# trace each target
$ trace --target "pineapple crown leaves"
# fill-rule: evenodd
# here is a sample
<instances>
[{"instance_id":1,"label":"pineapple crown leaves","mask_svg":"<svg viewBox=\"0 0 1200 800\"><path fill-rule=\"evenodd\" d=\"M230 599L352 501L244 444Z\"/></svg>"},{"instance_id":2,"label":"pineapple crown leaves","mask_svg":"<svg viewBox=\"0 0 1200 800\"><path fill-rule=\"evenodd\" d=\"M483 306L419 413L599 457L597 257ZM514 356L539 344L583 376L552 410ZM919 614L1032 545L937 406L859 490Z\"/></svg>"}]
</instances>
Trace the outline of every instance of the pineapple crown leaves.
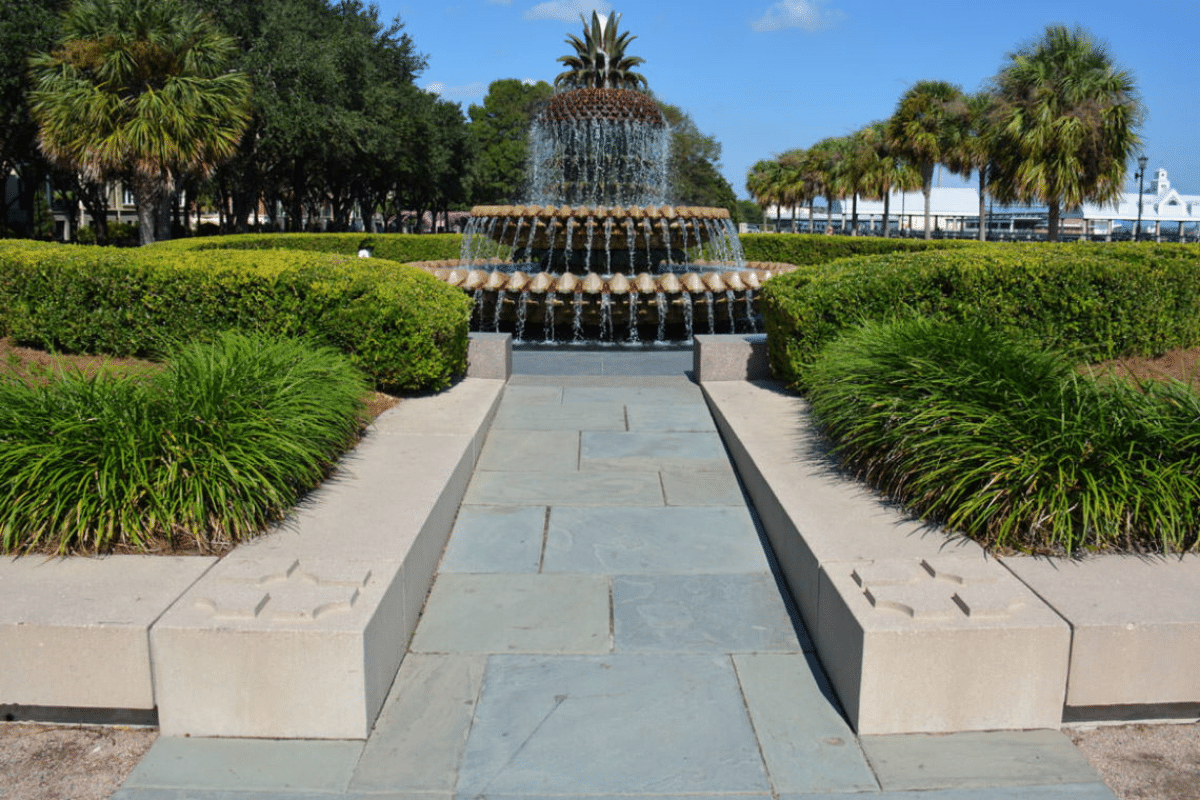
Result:
<instances>
[{"instance_id":1,"label":"pineapple crown leaves","mask_svg":"<svg viewBox=\"0 0 1200 800\"><path fill-rule=\"evenodd\" d=\"M646 78L631 69L645 62L641 57L625 56L625 49L635 37L626 32L618 34L620 15L615 13L603 20L597 12L593 11L590 27L584 15L580 17L584 27L584 40L569 34L566 42L572 45L575 50L574 54L561 57L557 60L569 68L555 78L554 86L568 89L587 88L648 89Z\"/></svg>"}]
</instances>

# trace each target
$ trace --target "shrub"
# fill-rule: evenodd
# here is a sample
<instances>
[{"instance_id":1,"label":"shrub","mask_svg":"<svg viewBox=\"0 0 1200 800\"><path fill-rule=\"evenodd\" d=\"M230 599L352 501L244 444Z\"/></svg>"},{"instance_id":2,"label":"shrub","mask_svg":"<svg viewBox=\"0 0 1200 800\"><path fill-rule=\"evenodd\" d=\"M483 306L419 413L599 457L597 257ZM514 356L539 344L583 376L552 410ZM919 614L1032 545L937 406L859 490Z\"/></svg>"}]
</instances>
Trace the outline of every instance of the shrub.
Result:
<instances>
[{"instance_id":1,"label":"shrub","mask_svg":"<svg viewBox=\"0 0 1200 800\"><path fill-rule=\"evenodd\" d=\"M833 443L835 452L855 473L914 512L962 532L988 546L1062 555L1084 550L1175 552L1194 548L1200 523L1200 397L1181 382L1136 384L1113 378L1101 381L1075 371L1070 359L991 328L918 319L872 322L825 345L811 367L809 397L816 420Z\"/></svg>"},{"instance_id":2,"label":"shrub","mask_svg":"<svg viewBox=\"0 0 1200 800\"><path fill-rule=\"evenodd\" d=\"M223 334L210 344L181 347L161 372L134 378L65 373L43 385L12 379L0 381L0 547L4 552L104 550L120 545L144 549L164 540L174 543L191 536L206 551L252 536L281 515L325 477L332 462L358 438L366 381L340 353L290 340L274 340L255 335Z\"/></svg>"},{"instance_id":3,"label":"shrub","mask_svg":"<svg viewBox=\"0 0 1200 800\"><path fill-rule=\"evenodd\" d=\"M19 341L72 352L151 356L164 353L180 342L211 340L224 330L246 330L286 336L301 336L341 350L385 391L440 390L465 371L471 301L464 294L421 271L378 259L360 259L290 251L201 251L143 248L136 250L61 246L57 247L0 249L0 329Z\"/></svg>"},{"instance_id":4,"label":"shrub","mask_svg":"<svg viewBox=\"0 0 1200 800\"><path fill-rule=\"evenodd\" d=\"M776 376L803 390L810 385L804 374L820 348L850 326L891 316L899 308L938 319L972 322L1013 331L1049 347L1066 350L1076 359L1095 361L1125 355L1151 355L1200 343L1200 245L1048 245L976 244L969 248L854 258L777 277L766 283L760 297L772 368Z\"/></svg>"},{"instance_id":5,"label":"shrub","mask_svg":"<svg viewBox=\"0 0 1200 800\"><path fill-rule=\"evenodd\" d=\"M804 266L826 264L839 259L867 255L920 252L931 250L961 249L975 246L974 242L953 240L929 240L811 234L744 234L739 237L747 261L781 262Z\"/></svg>"},{"instance_id":6,"label":"shrub","mask_svg":"<svg viewBox=\"0 0 1200 800\"><path fill-rule=\"evenodd\" d=\"M372 234L360 233L303 234L283 233L228 235L180 239L154 244L154 249L177 250L289 250L356 256L361 246L365 246L372 251L372 258L404 263L423 261L457 259L461 255L461 234Z\"/></svg>"}]
</instances>

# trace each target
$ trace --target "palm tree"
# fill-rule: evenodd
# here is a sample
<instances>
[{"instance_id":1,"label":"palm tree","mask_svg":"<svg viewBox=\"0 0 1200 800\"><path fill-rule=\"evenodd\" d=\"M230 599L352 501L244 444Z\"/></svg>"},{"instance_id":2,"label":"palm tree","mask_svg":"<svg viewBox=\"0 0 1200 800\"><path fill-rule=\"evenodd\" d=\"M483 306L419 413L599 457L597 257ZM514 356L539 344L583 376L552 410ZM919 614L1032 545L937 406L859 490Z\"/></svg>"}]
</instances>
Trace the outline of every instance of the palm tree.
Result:
<instances>
[{"instance_id":1,"label":"palm tree","mask_svg":"<svg viewBox=\"0 0 1200 800\"><path fill-rule=\"evenodd\" d=\"M586 18L579 16L584 26L584 40L570 34L566 41L575 48L575 54L558 58L569 69L556 77L554 84L556 88L576 89L581 88L631 89L647 88L647 81L643 76L631 70L645 61L639 57L625 55L625 49L635 37L627 33L618 35L618 26L621 15L614 13L604 19L594 10L590 30Z\"/></svg>"},{"instance_id":2,"label":"palm tree","mask_svg":"<svg viewBox=\"0 0 1200 800\"><path fill-rule=\"evenodd\" d=\"M882 199L884 204L882 219L882 234L886 239L890 234L890 195L893 190L907 191L921 187L921 175L908 161L898 156L890 147L887 131L887 122L875 121L853 135L860 140L864 162L862 181L862 195L868 199Z\"/></svg>"},{"instance_id":3,"label":"palm tree","mask_svg":"<svg viewBox=\"0 0 1200 800\"><path fill-rule=\"evenodd\" d=\"M992 119L1000 158L992 184L993 195L1005 201L1046 203L1049 211L1049 240L1057 241L1061 212L1088 202L1104 203L1116 199L1125 180L1127 162L1141 145L1138 131L1145 114L1131 73L1117 68L1105 45L1082 29L1051 24L1040 37L1008 55L1009 63L991 82L998 101Z\"/></svg>"},{"instance_id":4,"label":"palm tree","mask_svg":"<svg viewBox=\"0 0 1200 800\"><path fill-rule=\"evenodd\" d=\"M243 76L226 70L236 46L234 40L219 31L207 17L174 0L76 0L63 19L62 36L54 50L30 60L35 89L30 95L32 113L39 126L39 145L48 158L61 165L79 170L91 180L116 178L129 181L136 200L142 245L155 241L155 213L173 194L181 173L206 174L234 153L248 120L249 84ZM159 238L169 237L169 229L159 232Z\"/></svg>"},{"instance_id":5,"label":"palm tree","mask_svg":"<svg viewBox=\"0 0 1200 800\"><path fill-rule=\"evenodd\" d=\"M824 233L833 233L832 223L833 203L835 199L841 199L848 193L844 177L846 156L842 138L831 137L819 141L806 151L804 162L805 181L809 185L812 196L825 196L827 200L827 221ZM810 208L810 230L811 228L811 206Z\"/></svg>"},{"instance_id":6,"label":"palm tree","mask_svg":"<svg viewBox=\"0 0 1200 800\"><path fill-rule=\"evenodd\" d=\"M968 179L974 171L978 176L979 198L979 241L986 241L986 204L988 188L988 175L992 168L993 155L995 148L991 121L996 97L987 91L966 95L961 137L946 157L946 164L950 170Z\"/></svg>"},{"instance_id":7,"label":"palm tree","mask_svg":"<svg viewBox=\"0 0 1200 800\"><path fill-rule=\"evenodd\" d=\"M896 110L888 123L890 145L896 153L910 160L920 172L924 199L924 237L931 238L930 200L934 167L943 161L956 145L962 135L962 122L965 111L965 103L961 88L942 81L919 81L901 97Z\"/></svg>"},{"instance_id":8,"label":"palm tree","mask_svg":"<svg viewBox=\"0 0 1200 800\"><path fill-rule=\"evenodd\" d=\"M764 225L766 220L766 212L770 205L779 205L780 189L780 183L779 179L780 167L778 160L760 160L753 165L748 173L746 181L746 188L764 213Z\"/></svg>"}]
</instances>

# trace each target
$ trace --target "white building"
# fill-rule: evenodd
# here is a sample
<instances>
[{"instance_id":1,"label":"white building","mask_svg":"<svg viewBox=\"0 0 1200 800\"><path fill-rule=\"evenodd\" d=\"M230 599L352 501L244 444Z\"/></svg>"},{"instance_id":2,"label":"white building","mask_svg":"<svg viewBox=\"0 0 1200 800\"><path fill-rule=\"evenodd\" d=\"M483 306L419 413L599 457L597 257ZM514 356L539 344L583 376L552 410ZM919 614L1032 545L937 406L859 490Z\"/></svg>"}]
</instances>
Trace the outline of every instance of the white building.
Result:
<instances>
[{"instance_id":1,"label":"white building","mask_svg":"<svg viewBox=\"0 0 1200 800\"><path fill-rule=\"evenodd\" d=\"M1200 235L1200 195L1183 195L1170 186L1166 170L1160 167L1143 193L1141 223L1142 237L1164 237L1194 240ZM1125 192L1113 204L1089 204L1064 212L1059 233L1068 237L1083 236L1096 239L1125 238L1133 235L1138 217L1138 192ZM930 201L931 229L939 235L964 237L977 235L979 223L979 194L975 187L932 187ZM999 205L988 198L986 211L990 238L1033 238L1045 235L1048 225L1048 212L1045 206ZM888 207L889 227L894 232L922 233L924 229L924 195L919 191L891 193ZM830 223L836 231L849 230L852 216L852 202L848 199L834 202L831 215L823 205L814 207L812 217L814 230L821 233ZM858 227L863 232L881 232L884 201L859 198L857 204ZM768 221L778 219L778 230L790 231L793 215L793 208L772 206L765 211ZM798 207L794 212L798 231L808 231L809 207Z\"/></svg>"},{"instance_id":2,"label":"white building","mask_svg":"<svg viewBox=\"0 0 1200 800\"><path fill-rule=\"evenodd\" d=\"M1141 221L1143 237L1152 236L1159 238L1165 235L1185 237L1189 230L1195 232L1200 224L1200 195L1183 195L1171 187L1166 170L1159 167L1142 195ZM1115 227L1131 233L1137 224L1139 193L1127 192L1121 195L1115 203L1103 205L1087 204L1064 215L1068 218L1081 220L1084 232L1096 235L1109 233Z\"/></svg>"}]
</instances>

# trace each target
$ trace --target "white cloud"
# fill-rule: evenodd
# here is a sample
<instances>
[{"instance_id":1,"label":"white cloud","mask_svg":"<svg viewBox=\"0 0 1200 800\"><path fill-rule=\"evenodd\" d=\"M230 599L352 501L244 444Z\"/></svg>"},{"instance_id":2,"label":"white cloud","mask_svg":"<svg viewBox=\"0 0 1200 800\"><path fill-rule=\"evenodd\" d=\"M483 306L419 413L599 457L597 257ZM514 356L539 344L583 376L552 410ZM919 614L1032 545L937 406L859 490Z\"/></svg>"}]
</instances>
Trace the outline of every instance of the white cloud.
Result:
<instances>
[{"instance_id":1,"label":"white cloud","mask_svg":"<svg viewBox=\"0 0 1200 800\"><path fill-rule=\"evenodd\" d=\"M840 12L822 10L819 6L826 0L781 0L770 7L762 17L753 21L751 25L754 30L762 32L778 30L791 27L810 31L814 31L828 27L835 23L841 16Z\"/></svg>"},{"instance_id":2,"label":"white cloud","mask_svg":"<svg viewBox=\"0 0 1200 800\"><path fill-rule=\"evenodd\" d=\"M603 0L550 0L540 3L527 10L523 15L526 20L548 19L566 22L577 22L581 14L589 19L592 11L607 15L612 9L612 4Z\"/></svg>"},{"instance_id":3,"label":"white cloud","mask_svg":"<svg viewBox=\"0 0 1200 800\"><path fill-rule=\"evenodd\" d=\"M474 82L463 86L453 87L446 86L444 83L436 81L426 84L425 89L434 93L447 100L463 100L481 98L486 94L487 84L480 82Z\"/></svg>"}]
</instances>

